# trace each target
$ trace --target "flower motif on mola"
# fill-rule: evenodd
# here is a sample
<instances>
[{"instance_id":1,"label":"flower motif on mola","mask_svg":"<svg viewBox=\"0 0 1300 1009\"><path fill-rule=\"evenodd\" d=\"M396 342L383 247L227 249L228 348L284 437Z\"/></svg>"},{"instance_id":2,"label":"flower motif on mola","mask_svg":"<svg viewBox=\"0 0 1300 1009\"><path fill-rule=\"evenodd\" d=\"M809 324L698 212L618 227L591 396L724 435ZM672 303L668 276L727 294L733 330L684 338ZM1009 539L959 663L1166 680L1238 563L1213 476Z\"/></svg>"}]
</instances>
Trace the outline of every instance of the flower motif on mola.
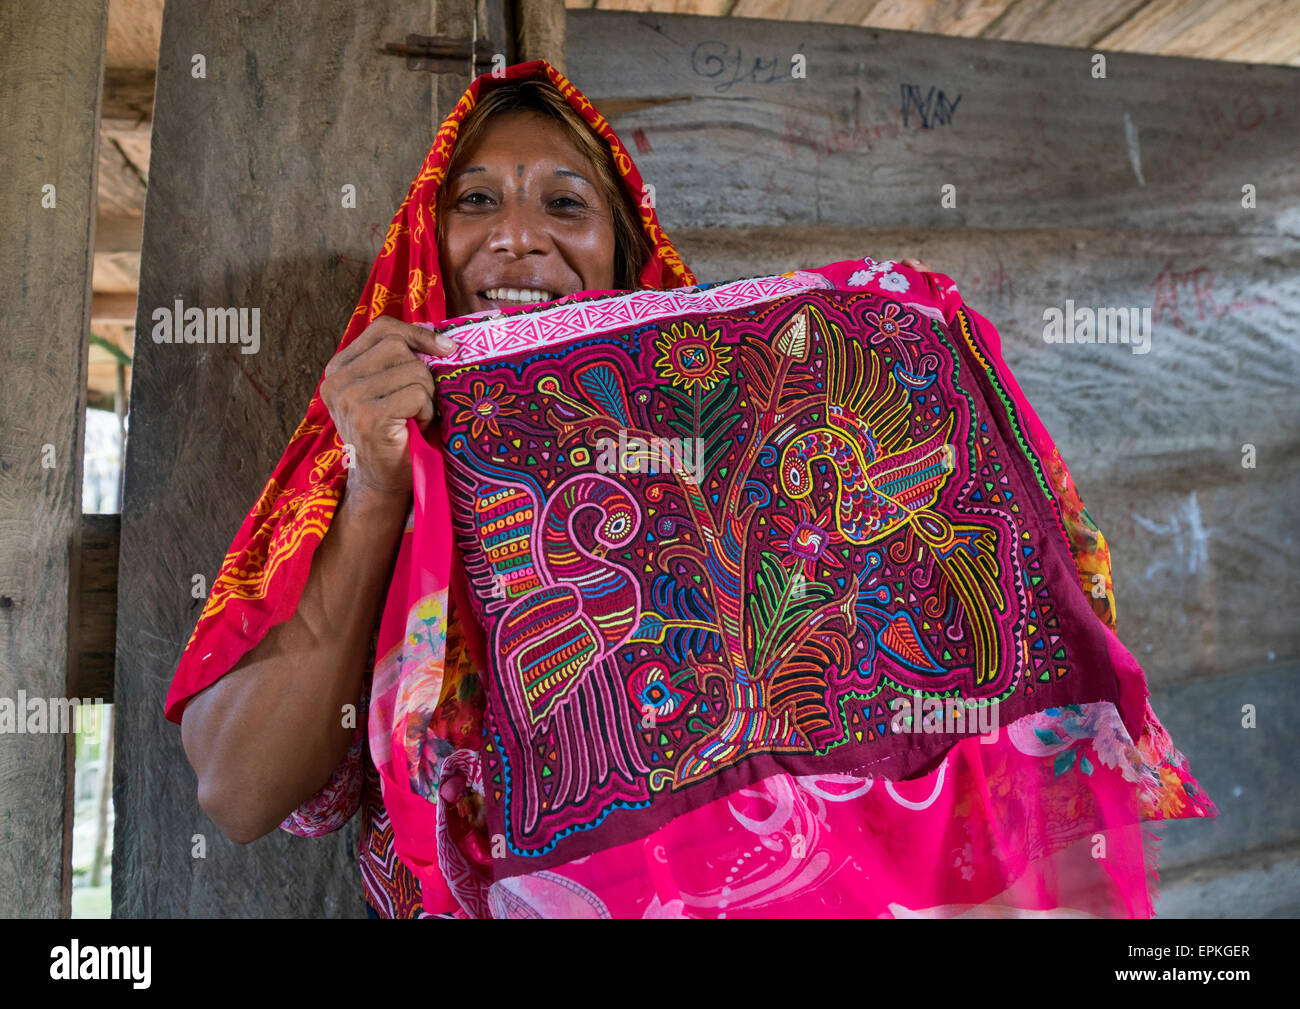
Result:
<instances>
[{"instance_id":1,"label":"flower motif on mola","mask_svg":"<svg viewBox=\"0 0 1300 1009\"><path fill-rule=\"evenodd\" d=\"M705 325L695 326L689 323L675 323L655 341L655 348L661 353L654 363L655 368L674 385L688 392L696 391L707 394L725 377L732 359L730 348L717 345L722 330L707 331Z\"/></svg>"},{"instance_id":2,"label":"flower motif on mola","mask_svg":"<svg viewBox=\"0 0 1300 1009\"><path fill-rule=\"evenodd\" d=\"M888 302L879 313L871 309L864 313L864 319L874 330L870 337L870 343L874 345L897 339L909 339L914 337L914 333L909 332L916 322L916 315L911 312L903 312L897 302Z\"/></svg>"},{"instance_id":3,"label":"flower motif on mola","mask_svg":"<svg viewBox=\"0 0 1300 1009\"><path fill-rule=\"evenodd\" d=\"M485 428L499 438L501 433L497 422L498 418L518 414L519 410L509 405L517 399L515 395L506 393L504 382L496 382L489 388L483 380L474 380L470 395L450 393L449 397L464 409L457 414L453 423L471 422L471 436L476 439L481 436Z\"/></svg>"},{"instance_id":4,"label":"flower motif on mola","mask_svg":"<svg viewBox=\"0 0 1300 1009\"><path fill-rule=\"evenodd\" d=\"M798 503L801 514L798 521L783 515L775 514L771 516L774 526L781 531L771 542L783 567L791 569L802 566L804 577L816 579L818 563L833 568L843 568L844 564L831 548L834 543L843 541L836 530L829 505L818 515L814 516L804 501Z\"/></svg>"}]
</instances>

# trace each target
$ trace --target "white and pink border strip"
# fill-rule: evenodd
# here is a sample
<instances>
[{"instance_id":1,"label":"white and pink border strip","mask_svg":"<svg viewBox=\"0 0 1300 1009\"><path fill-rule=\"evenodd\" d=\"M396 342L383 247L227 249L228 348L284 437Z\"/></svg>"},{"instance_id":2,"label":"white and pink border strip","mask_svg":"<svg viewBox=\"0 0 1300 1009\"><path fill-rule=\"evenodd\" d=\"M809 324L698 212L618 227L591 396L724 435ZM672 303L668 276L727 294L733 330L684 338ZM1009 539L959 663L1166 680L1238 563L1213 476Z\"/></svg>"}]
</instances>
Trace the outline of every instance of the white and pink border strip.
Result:
<instances>
[{"instance_id":1,"label":"white and pink border strip","mask_svg":"<svg viewBox=\"0 0 1300 1009\"><path fill-rule=\"evenodd\" d=\"M688 288L665 291L639 291L617 296L473 322L449 331L458 345L454 354L439 358L419 354L426 363L444 369L473 364L537 348L554 346L613 330L623 329L678 315L729 311L814 289L827 289L834 285L818 273L795 271L787 274L740 280L703 290ZM420 324L429 330L444 324Z\"/></svg>"}]
</instances>

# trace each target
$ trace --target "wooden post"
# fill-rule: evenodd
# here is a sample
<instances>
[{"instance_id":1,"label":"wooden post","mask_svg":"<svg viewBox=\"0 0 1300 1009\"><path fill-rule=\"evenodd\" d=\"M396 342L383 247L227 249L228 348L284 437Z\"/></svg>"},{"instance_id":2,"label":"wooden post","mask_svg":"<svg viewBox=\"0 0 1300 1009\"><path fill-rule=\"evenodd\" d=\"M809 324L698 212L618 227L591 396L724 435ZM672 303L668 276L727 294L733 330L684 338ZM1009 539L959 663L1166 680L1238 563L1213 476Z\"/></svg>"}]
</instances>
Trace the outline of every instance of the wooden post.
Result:
<instances>
[{"instance_id":1,"label":"wooden post","mask_svg":"<svg viewBox=\"0 0 1300 1009\"><path fill-rule=\"evenodd\" d=\"M0 353L5 392L0 403L0 495L6 520L0 525L0 700L26 729L33 703L46 712L45 732L18 734L16 724L0 730L0 916L56 916L69 914L71 885L71 732L64 738L48 720L68 687L70 662L77 653L74 626L80 528L81 486L100 99L108 0L71 0L61 5L15 0L0 7L0 176L6 183L0 209L0 301L4 314Z\"/></svg>"},{"instance_id":2,"label":"wooden post","mask_svg":"<svg viewBox=\"0 0 1300 1009\"><path fill-rule=\"evenodd\" d=\"M563 0L514 0L516 60L520 62L536 59L546 59L562 73L566 73L566 12Z\"/></svg>"}]
</instances>

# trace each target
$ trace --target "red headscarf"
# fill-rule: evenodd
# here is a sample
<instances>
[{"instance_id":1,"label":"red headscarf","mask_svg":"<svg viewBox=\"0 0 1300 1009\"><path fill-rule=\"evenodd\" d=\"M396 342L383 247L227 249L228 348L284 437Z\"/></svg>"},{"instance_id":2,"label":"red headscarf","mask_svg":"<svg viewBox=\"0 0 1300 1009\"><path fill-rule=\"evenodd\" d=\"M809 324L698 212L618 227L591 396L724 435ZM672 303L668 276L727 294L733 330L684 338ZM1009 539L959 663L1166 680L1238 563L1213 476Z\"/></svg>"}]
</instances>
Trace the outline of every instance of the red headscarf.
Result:
<instances>
[{"instance_id":1,"label":"red headscarf","mask_svg":"<svg viewBox=\"0 0 1300 1009\"><path fill-rule=\"evenodd\" d=\"M259 643L271 627L293 616L308 577L312 555L327 531L346 481L341 442L317 385L306 414L263 491L236 535L180 662L165 703L166 718L179 723L187 701L233 668L240 658ZM440 128L421 169L392 220L383 246L338 348L344 348L381 314L411 323L443 321L446 317L444 286L438 261L435 222L438 190L451 159L461 123L483 95L508 82L535 79L550 81L609 147L622 181L637 208L653 251L639 278L642 288L668 289L696 283L660 227L654 209L643 205L641 176L611 126L576 87L544 60L509 66L499 78L486 73L475 79Z\"/></svg>"}]
</instances>

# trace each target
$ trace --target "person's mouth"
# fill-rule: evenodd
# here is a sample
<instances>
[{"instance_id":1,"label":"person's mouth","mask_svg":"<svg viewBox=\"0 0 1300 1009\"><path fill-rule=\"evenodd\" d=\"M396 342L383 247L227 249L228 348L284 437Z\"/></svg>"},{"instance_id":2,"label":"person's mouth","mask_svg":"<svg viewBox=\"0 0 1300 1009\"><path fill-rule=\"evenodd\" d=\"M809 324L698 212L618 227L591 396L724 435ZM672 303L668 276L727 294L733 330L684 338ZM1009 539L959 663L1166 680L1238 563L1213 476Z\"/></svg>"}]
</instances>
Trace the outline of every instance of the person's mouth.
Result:
<instances>
[{"instance_id":1,"label":"person's mouth","mask_svg":"<svg viewBox=\"0 0 1300 1009\"><path fill-rule=\"evenodd\" d=\"M477 297L483 305L505 309L553 301L560 297L559 293L540 286L521 287L505 286L494 286L478 292Z\"/></svg>"}]
</instances>

